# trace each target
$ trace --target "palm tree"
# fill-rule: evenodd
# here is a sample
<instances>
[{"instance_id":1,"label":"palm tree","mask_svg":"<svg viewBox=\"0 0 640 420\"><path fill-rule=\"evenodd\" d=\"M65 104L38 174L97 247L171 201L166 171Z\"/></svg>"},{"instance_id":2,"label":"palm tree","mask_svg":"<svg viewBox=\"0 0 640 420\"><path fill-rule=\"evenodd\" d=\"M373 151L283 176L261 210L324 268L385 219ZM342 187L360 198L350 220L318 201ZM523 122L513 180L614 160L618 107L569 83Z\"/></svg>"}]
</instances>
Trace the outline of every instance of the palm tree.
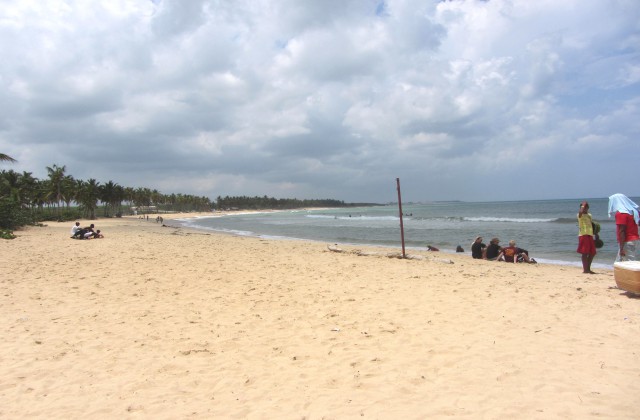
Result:
<instances>
[{"instance_id":1,"label":"palm tree","mask_svg":"<svg viewBox=\"0 0 640 420\"><path fill-rule=\"evenodd\" d=\"M32 218L35 220L36 210L36 204L37 192L39 185L39 181L33 177L31 172L24 171L21 175L19 183L20 187L20 196L21 204L29 209Z\"/></svg>"},{"instance_id":2,"label":"palm tree","mask_svg":"<svg viewBox=\"0 0 640 420\"><path fill-rule=\"evenodd\" d=\"M115 183L114 193L112 197L112 201L111 204L114 209L116 209L116 217L122 217L122 203L125 199L125 188Z\"/></svg>"},{"instance_id":3,"label":"palm tree","mask_svg":"<svg viewBox=\"0 0 640 420\"><path fill-rule=\"evenodd\" d=\"M54 164L53 167L46 167L48 173L50 185L50 200L56 204L57 210L57 215L59 220L60 214L60 204L63 199L63 193L62 195L63 186L65 175L66 166L59 167Z\"/></svg>"},{"instance_id":4,"label":"palm tree","mask_svg":"<svg viewBox=\"0 0 640 420\"><path fill-rule=\"evenodd\" d=\"M140 187L135 190L134 195L134 203L139 209L139 213L141 212L140 207L143 207L142 212L145 214L149 212L149 208L152 204L152 191L148 188L144 188Z\"/></svg>"},{"instance_id":5,"label":"palm tree","mask_svg":"<svg viewBox=\"0 0 640 420\"><path fill-rule=\"evenodd\" d=\"M8 171L3 171L0 173L1 177L0 182L0 197L5 197L10 199L17 204L21 204L20 174L12 170Z\"/></svg>"},{"instance_id":6,"label":"palm tree","mask_svg":"<svg viewBox=\"0 0 640 420\"><path fill-rule=\"evenodd\" d=\"M17 162L17 161L8 155L0 153L0 161Z\"/></svg>"},{"instance_id":7,"label":"palm tree","mask_svg":"<svg viewBox=\"0 0 640 420\"><path fill-rule=\"evenodd\" d=\"M104 214L107 218L111 216L110 210L114 213L120 213L120 206L124 196L124 191L123 187L112 181L108 181L108 182L100 187L100 200L104 205Z\"/></svg>"},{"instance_id":8,"label":"palm tree","mask_svg":"<svg viewBox=\"0 0 640 420\"><path fill-rule=\"evenodd\" d=\"M79 188L77 201L84 207L85 212L90 220L94 220L96 218L95 213L100 196L100 184L94 179L90 179L87 181L78 181Z\"/></svg>"},{"instance_id":9,"label":"palm tree","mask_svg":"<svg viewBox=\"0 0 640 420\"><path fill-rule=\"evenodd\" d=\"M60 189L62 200L65 202L67 210L71 207L71 202L75 200L77 193L77 184L75 179L70 175L65 175L60 182Z\"/></svg>"}]
</instances>

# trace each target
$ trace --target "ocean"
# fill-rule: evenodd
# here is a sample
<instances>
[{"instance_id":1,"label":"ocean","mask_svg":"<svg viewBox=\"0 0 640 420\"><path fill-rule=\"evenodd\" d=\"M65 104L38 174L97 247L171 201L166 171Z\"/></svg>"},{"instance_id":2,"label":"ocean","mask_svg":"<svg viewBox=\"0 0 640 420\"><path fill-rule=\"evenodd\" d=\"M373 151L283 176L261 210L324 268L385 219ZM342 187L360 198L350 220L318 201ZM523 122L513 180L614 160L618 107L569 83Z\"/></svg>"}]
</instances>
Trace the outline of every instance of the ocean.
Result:
<instances>
[{"instance_id":1,"label":"ocean","mask_svg":"<svg viewBox=\"0 0 640 420\"><path fill-rule=\"evenodd\" d=\"M464 254L470 255L471 242L479 235L487 245L492 237L500 238L502 246L506 246L509 240L514 239L518 246L529 251L529 255L541 263L581 266L580 255L576 252L578 232L576 215L579 209L580 199L550 200L495 202L459 202L403 203L403 221L406 253L418 250L425 251L427 245L435 246L443 253L455 253L459 244L464 250ZM401 250L401 237L398 203L381 206L328 209L297 210L250 213L239 212L231 215L204 217L177 220L182 225L191 228L272 239L298 239L345 245L360 245L390 247ZM604 241L604 247L599 249L593 264L593 268L612 268L617 252L617 247L614 222L607 214L608 198L588 199L593 219L601 224L600 238Z\"/></svg>"}]
</instances>

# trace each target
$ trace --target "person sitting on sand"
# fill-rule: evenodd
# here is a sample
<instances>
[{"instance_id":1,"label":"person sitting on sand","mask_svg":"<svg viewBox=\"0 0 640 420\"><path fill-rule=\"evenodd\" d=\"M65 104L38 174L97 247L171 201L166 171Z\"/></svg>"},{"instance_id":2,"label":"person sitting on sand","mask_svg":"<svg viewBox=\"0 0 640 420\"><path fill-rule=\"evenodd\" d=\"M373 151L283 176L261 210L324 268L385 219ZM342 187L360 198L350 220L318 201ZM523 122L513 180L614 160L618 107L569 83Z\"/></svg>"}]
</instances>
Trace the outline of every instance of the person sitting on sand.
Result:
<instances>
[{"instance_id":1,"label":"person sitting on sand","mask_svg":"<svg viewBox=\"0 0 640 420\"><path fill-rule=\"evenodd\" d=\"M71 233L70 231L71 237L72 237L81 229L80 224L77 220L71 229Z\"/></svg>"},{"instance_id":2,"label":"person sitting on sand","mask_svg":"<svg viewBox=\"0 0 640 420\"><path fill-rule=\"evenodd\" d=\"M432 251L435 252L439 251L439 249L433 246L429 245L428 244L427 249L428 251Z\"/></svg>"},{"instance_id":3,"label":"person sitting on sand","mask_svg":"<svg viewBox=\"0 0 640 420\"><path fill-rule=\"evenodd\" d=\"M90 226L79 229L71 238L74 239L85 239L86 233L90 232L93 233L94 225L95 224L91 224Z\"/></svg>"},{"instance_id":4,"label":"person sitting on sand","mask_svg":"<svg viewBox=\"0 0 640 420\"><path fill-rule=\"evenodd\" d=\"M500 261L504 260L504 261L513 263L520 262L535 263L535 259L530 259L527 251L523 249L516 246L516 242L513 240L509 240L509 246L502 249L501 253L498 256L497 260Z\"/></svg>"},{"instance_id":5,"label":"person sitting on sand","mask_svg":"<svg viewBox=\"0 0 640 420\"><path fill-rule=\"evenodd\" d=\"M486 246L482 241L483 238L479 235L472 244L471 246L472 258L477 259L485 259L486 257Z\"/></svg>"},{"instance_id":6,"label":"person sitting on sand","mask_svg":"<svg viewBox=\"0 0 640 420\"><path fill-rule=\"evenodd\" d=\"M499 245L500 241L499 238L492 238L489 245L486 247L485 254L485 259L490 260L497 260L499 255L502 250L502 249Z\"/></svg>"}]
</instances>

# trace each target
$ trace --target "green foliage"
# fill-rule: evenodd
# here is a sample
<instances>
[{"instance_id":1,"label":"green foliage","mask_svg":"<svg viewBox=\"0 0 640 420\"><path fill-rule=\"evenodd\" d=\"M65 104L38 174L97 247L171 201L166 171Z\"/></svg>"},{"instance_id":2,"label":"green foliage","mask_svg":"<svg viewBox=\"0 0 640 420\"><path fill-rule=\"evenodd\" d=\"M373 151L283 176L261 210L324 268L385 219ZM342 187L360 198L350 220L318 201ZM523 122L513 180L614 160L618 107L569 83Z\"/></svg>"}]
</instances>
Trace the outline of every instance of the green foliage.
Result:
<instances>
[{"instance_id":1,"label":"green foliage","mask_svg":"<svg viewBox=\"0 0 640 420\"><path fill-rule=\"evenodd\" d=\"M152 213L186 212L210 212L215 205L208 197L183 194L163 194L156 190L145 188L122 187L112 181L102 184L94 179L83 181L66 174L66 166L53 165L47 168L48 179L40 180L34 177L28 172L0 171L0 228L9 231L25 225L30 225L46 220L66 221L82 219L95 219L99 212L102 217L120 217L124 214L130 214L130 207L152 209ZM216 208L220 209L287 209L319 207L350 207L370 204L363 203L359 204L330 199L318 199L308 200L271 198L266 196L260 197L250 197L244 196L217 198Z\"/></svg>"},{"instance_id":2,"label":"green foliage","mask_svg":"<svg viewBox=\"0 0 640 420\"><path fill-rule=\"evenodd\" d=\"M296 199L278 199L265 196L261 197L255 196L256 197L239 196L231 197L227 196L223 197L218 197L216 201L216 206L219 210L234 209L249 209L253 210L266 209L278 210L285 209L328 207L334 208L345 207L350 207L354 204L349 204L339 200L331 199L306 199L302 200Z\"/></svg>"},{"instance_id":3,"label":"green foliage","mask_svg":"<svg viewBox=\"0 0 640 420\"><path fill-rule=\"evenodd\" d=\"M19 204L8 198L0 198L0 229L5 230L13 230L19 227L32 223L32 219L30 216L28 211L21 208Z\"/></svg>"},{"instance_id":4,"label":"green foliage","mask_svg":"<svg viewBox=\"0 0 640 420\"><path fill-rule=\"evenodd\" d=\"M61 212L57 219L57 220L61 222L68 221L74 221L83 218L81 209L77 207L73 207L69 208L66 208L63 210Z\"/></svg>"},{"instance_id":5,"label":"green foliage","mask_svg":"<svg viewBox=\"0 0 640 420\"><path fill-rule=\"evenodd\" d=\"M12 231L8 230L0 229L0 239L15 239L16 237L17 236L13 235Z\"/></svg>"},{"instance_id":6,"label":"green foliage","mask_svg":"<svg viewBox=\"0 0 640 420\"><path fill-rule=\"evenodd\" d=\"M17 161L8 155L1 153L0 154L0 161L14 162L18 162Z\"/></svg>"},{"instance_id":7,"label":"green foliage","mask_svg":"<svg viewBox=\"0 0 640 420\"><path fill-rule=\"evenodd\" d=\"M0 198L3 202L0 212L0 228L12 229L45 220L65 221L83 219L96 219L99 209L103 217L121 217L132 206L154 206L157 212L204 212L212 210L213 205L210 198L179 194L165 195L154 189L123 187L111 181L103 185L94 179L83 181L66 174L66 166L53 165L47 168L48 179L40 180L33 177L31 173L0 170Z\"/></svg>"}]
</instances>

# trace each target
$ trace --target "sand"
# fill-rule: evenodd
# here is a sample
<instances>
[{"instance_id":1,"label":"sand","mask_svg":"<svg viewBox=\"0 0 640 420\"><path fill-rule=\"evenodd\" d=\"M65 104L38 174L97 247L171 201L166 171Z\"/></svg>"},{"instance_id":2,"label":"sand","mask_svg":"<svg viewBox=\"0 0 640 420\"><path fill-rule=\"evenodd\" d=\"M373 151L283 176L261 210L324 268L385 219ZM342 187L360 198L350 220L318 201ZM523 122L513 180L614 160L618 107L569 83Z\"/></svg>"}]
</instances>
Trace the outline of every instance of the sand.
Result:
<instances>
[{"instance_id":1,"label":"sand","mask_svg":"<svg viewBox=\"0 0 640 420\"><path fill-rule=\"evenodd\" d=\"M597 275L584 275L580 267L499 263L473 260L466 256L414 251L417 260L385 257L387 250L340 246L346 253L330 252L324 243L261 240L168 227L133 217L93 221L106 235L105 239L84 241L69 239L70 223L52 223L19 231L17 240L1 240L0 308L3 332L0 347L0 418L15 418L292 419L412 419L439 418L500 419L597 418L638 419L640 415L640 300L616 289L612 270L597 270ZM355 249L375 255L356 255Z\"/></svg>"}]
</instances>

